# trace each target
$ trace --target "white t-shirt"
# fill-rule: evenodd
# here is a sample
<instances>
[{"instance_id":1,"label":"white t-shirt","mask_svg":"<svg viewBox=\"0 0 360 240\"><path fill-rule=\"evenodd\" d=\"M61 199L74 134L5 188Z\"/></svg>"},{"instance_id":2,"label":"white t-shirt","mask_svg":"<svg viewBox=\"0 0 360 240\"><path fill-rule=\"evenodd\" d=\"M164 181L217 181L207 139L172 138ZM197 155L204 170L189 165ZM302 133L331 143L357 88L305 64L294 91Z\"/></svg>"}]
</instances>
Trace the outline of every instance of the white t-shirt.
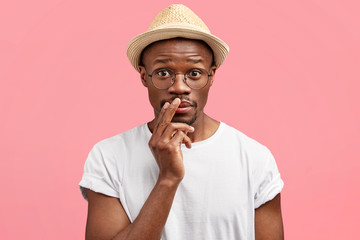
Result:
<instances>
[{"instance_id":1,"label":"white t-shirt","mask_svg":"<svg viewBox=\"0 0 360 240\"><path fill-rule=\"evenodd\" d=\"M161 240L185 240L189 239L204 240L222 239L226 240L255 239L254 223L255 209L266 202L274 198L282 189L284 185L273 156L267 147L250 138L238 130L220 122L219 128L211 137L203 141L193 143L191 150L182 145L183 158L185 169L185 176L178 188L162 236ZM149 139L152 135L146 123L125 132L103 140L96 143L90 152L85 164L83 177L79 185L84 198L87 199L85 188L110 196L119 198L131 222L135 219L156 183L159 171L157 164L148 146Z\"/></svg>"}]
</instances>

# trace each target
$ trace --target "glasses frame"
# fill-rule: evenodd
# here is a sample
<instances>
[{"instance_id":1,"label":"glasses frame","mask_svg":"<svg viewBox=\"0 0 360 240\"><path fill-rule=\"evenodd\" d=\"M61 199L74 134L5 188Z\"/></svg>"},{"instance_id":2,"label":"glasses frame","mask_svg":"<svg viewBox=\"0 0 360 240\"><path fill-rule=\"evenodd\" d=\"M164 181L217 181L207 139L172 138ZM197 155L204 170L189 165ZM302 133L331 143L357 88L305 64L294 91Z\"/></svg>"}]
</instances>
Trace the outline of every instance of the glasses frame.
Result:
<instances>
[{"instance_id":1,"label":"glasses frame","mask_svg":"<svg viewBox=\"0 0 360 240\"><path fill-rule=\"evenodd\" d=\"M147 69L146 72L149 77L150 77L151 81L155 88L162 90L166 90L173 86L176 80L176 75L181 74L185 75L184 76L183 80L188 87L194 90L199 90L203 88L208 84L209 80L210 77L214 75L207 73L209 72L202 68L193 68L188 70L187 72L183 73L176 73L172 70L168 68L160 68L158 69L153 70L151 74L148 74ZM204 71L207 75L207 81L205 85L203 87L199 88L194 88L190 86L187 82L186 74L193 70L195 70L198 69ZM159 71L160 70L166 70L174 74L174 78L172 78L172 82L170 86L166 88L160 88L155 85L152 79L152 77L155 71Z\"/></svg>"}]
</instances>

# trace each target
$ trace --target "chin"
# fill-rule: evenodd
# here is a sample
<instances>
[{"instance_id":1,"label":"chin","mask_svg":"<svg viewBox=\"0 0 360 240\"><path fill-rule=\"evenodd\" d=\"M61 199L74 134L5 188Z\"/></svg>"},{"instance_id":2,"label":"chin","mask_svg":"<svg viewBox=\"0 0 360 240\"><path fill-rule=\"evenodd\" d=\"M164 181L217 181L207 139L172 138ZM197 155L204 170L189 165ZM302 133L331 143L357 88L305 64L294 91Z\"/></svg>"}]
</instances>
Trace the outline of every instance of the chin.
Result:
<instances>
[{"instance_id":1,"label":"chin","mask_svg":"<svg viewBox=\"0 0 360 240\"><path fill-rule=\"evenodd\" d=\"M178 117L174 116L172 120L172 122L187 123L185 124L191 125L195 122L197 118L197 114L195 114L195 115L189 118L190 117Z\"/></svg>"}]
</instances>

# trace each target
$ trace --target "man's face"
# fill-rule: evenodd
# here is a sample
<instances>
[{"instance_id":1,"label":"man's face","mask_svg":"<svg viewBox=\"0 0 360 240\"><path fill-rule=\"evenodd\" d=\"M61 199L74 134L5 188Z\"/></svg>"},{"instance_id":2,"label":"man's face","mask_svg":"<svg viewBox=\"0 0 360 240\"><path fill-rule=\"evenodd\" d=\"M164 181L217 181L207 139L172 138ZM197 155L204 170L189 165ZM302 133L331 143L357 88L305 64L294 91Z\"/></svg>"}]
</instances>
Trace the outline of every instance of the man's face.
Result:
<instances>
[{"instance_id":1,"label":"man's face","mask_svg":"<svg viewBox=\"0 0 360 240\"><path fill-rule=\"evenodd\" d=\"M191 125L198 119L204 115L203 111L207 101L209 89L213 82L216 67L212 65L212 54L206 45L199 41L184 39L173 39L169 40L157 42L152 45L144 52L142 61L144 66L140 66L140 72L143 85L148 88L149 101L154 109L155 117L157 117L162 107L167 102L171 103L177 96L182 101L172 120L174 122L183 122ZM173 85L167 89L159 89L154 86L148 74L159 68L166 68L171 70L175 73L182 73L176 75L176 79ZM204 88L196 90L190 88L183 80L185 74L189 69L199 68L204 69L211 75L207 84Z\"/></svg>"}]
</instances>

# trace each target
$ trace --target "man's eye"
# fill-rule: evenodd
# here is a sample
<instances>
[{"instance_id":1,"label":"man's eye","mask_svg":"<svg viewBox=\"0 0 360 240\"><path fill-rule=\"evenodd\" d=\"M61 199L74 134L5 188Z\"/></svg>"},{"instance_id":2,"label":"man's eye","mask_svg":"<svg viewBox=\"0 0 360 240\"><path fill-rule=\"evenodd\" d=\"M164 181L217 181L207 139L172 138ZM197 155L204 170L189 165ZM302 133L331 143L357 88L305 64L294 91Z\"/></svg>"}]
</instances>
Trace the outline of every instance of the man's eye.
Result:
<instances>
[{"instance_id":1,"label":"man's eye","mask_svg":"<svg viewBox=\"0 0 360 240\"><path fill-rule=\"evenodd\" d=\"M193 78L197 78L201 77L201 73L202 75L201 71L197 70L193 70L189 72L188 75L188 76Z\"/></svg>"},{"instance_id":2,"label":"man's eye","mask_svg":"<svg viewBox=\"0 0 360 240\"><path fill-rule=\"evenodd\" d=\"M163 70L161 70L156 73L158 76L163 77L169 77L171 75L169 71L165 69Z\"/></svg>"}]
</instances>

